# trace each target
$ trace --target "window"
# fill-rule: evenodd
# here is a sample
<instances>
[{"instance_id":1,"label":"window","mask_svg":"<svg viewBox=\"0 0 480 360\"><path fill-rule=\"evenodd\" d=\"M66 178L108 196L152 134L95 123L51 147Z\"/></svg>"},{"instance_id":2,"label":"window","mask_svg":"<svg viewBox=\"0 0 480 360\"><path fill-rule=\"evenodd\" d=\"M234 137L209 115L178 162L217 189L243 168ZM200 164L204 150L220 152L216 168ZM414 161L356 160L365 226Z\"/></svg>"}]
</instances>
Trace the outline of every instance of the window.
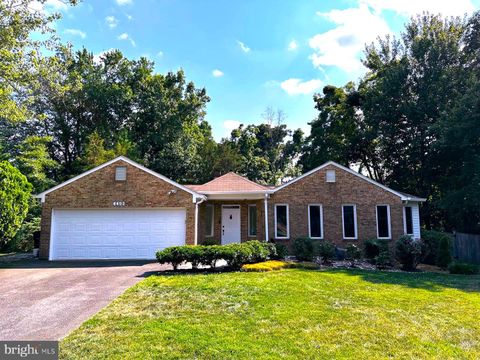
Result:
<instances>
[{"instance_id":1,"label":"window","mask_svg":"<svg viewBox=\"0 0 480 360\"><path fill-rule=\"evenodd\" d=\"M214 232L214 206L210 204L205 206L205 236L208 237L212 237Z\"/></svg>"},{"instance_id":2,"label":"window","mask_svg":"<svg viewBox=\"0 0 480 360\"><path fill-rule=\"evenodd\" d=\"M356 205L342 205L342 212L343 234L343 239L357 239L357 230L356 209Z\"/></svg>"},{"instance_id":3,"label":"window","mask_svg":"<svg viewBox=\"0 0 480 360\"><path fill-rule=\"evenodd\" d=\"M125 166L119 166L115 168L115 180L118 181L126 181L127 169Z\"/></svg>"},{"instance_id":4,"label":"window","mask_svg":"<svg viewBox=\"0 0 480 360\"><path fill-rule=\"evenodd\" d=\"M248 236L253 237L257 235L257 206L255 205L249 205L248 208Z\"/></svg>"},{"instance_id":5,"label":"window","mask_svg":"<svg viewBox=\"0 0 480 360\"><path fill-rule=\"evenodd\" d=\"M308 208L309 233L309 238L315 238L319 239L323 238L323 216L322 205L309 205Z\"/></svg>"},{"instance_id":6,"label":"window","mask_svg":"<svg viewBox=\"0 0 480 360\"><path fill-rule=\"evenodd\" d=\"M326 182L330 183L334 183L336 181L336 177L335 170L327 170L326 173Z\"/></svg>"},{"instance_id":7,"label":"window","mask_svg":"<svg viewBox=\"0 0 480 360\"><path fill-rule=\"evenodd\" d=\"M412 211L412 207L408 206L406 207L404 207L404 228L405 234L409 235L413 235L413 222Z\"/></svg>"},{"instance_id":8,"label":"window","mask_svg":"<svg viewBox=\"0 0 480 360\"><path fill-rule=\"evenodd\" d=\"M275 238L289 238L289 222L288 205L284 204L275 204Z\"/></svg>"},{"instance_id":9,"label":"window","mask_svg":"<svg viewBox=\"0 0 480 360\"><path fill-rule=\"evenodd\" d=\"M389 239L391 238L390 231L390 209L389 205L377 205L376 209L377 223L377 237L383 239Z\"/></svg>"}]
</instances>

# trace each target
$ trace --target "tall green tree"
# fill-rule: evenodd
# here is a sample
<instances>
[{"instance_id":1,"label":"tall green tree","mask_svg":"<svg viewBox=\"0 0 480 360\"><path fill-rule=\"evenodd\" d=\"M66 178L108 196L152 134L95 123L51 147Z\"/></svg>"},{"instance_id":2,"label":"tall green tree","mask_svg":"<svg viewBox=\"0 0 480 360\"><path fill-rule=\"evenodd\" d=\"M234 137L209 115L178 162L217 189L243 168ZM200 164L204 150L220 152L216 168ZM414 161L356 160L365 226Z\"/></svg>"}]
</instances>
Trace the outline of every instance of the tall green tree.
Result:
<instances>
[{"instance_id":1,"label":"tall green tree","mask_svg":"<svg viewBox=\"0 0 480 360\"><path fill-rule=\"evenodd\" d=\"M30 195L32 187L24 175L7 161L2 161L0 164L0 248L7 243L13 238L20 227L27 214Z\"/></svg>"}]
</instances>

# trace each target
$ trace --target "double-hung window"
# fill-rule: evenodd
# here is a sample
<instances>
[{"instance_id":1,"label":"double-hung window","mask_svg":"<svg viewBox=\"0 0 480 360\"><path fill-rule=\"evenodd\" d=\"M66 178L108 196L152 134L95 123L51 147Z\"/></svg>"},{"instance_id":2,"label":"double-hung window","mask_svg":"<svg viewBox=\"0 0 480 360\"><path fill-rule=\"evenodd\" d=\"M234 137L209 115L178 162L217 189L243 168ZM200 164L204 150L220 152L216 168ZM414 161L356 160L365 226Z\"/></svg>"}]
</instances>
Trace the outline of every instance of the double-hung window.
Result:
<instances>
[{"instance_id":1,"label":"double-hung window","mask_svg":"<svg viewBox=\"0 0 480 360\"><path fill-rule=\"evenodd\" d=\"M413 235L414 234L413 229L413 220L412 207L410 206L405 206L404 209L404 230L405 234L409 235Z\"/></svg>"},{"instance_id":2,"label":"double-hung window","mask_svg":"<svg viewBox=\"0 0 480 360\"><path fill-rule=\"evenodd\" d=\"M323 210L321 204L310 204L308 207L308 213L309 233L309 237L315 239L323 239Z\"/></svg>"},{"instance_id":3,"label":"double-hung window","mask_svg":"<svg viewBox=\"0 0 480 360\"><path fill-rule=\"evenodd\" d=\"M207 237L212 237L214 232L214 207L212 204L208 204L205 208L205 229L204 229L206 238Z\"/></svg>"},{"instance_id":4,"label":"double-hung window","mask_svg":"<svg viewBox=\"0 0 480 360\"><path fill-rule=\"evenodd\" d=\"M253 237L257 236L257 206L255 205L249 205L248 208L248 235L249 237Z\"/></svg>"},{"instance_id":5,"label":"double-hung window","mask_svg":"<svg viewBox=\"0 0 480 360\"><path fill-rule=\"evenodd\" d=\"M280 239L285 239L289 238L289 210L287 204L275 204L275 238Z\"/></svg>"},{"instance_id":6,"label":"double-hung window","mask_svg":"<svg viewBox=\"0 0 480 360\"><path fill-rule=\"evenodd\" d=\"M356 205L351 204L347 204L342 206L342 215L343 237L345 239L357 239L357 222Z\"/></svg>"},{"instance_id":7,"label":"double-hung window","mask_svg":"<svg viewBox=\"0 0 480 360\"><path fill-rule=\"evenodd\" d=\"M389 205L377 205L376 208L377 230L377 237L380 239L390 239L391 237L390 211Z\"/></svg>"}]
</instances>

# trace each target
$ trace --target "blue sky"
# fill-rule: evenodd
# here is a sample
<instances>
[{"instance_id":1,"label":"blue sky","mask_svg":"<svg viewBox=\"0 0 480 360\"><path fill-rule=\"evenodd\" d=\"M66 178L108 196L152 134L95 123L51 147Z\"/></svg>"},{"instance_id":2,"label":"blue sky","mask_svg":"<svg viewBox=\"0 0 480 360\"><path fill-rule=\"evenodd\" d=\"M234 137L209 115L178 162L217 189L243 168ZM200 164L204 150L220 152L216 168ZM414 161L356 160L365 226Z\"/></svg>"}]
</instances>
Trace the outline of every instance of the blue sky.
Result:
<instances>
[{"instance_id":1,"label":"blue sky","mask_svg":"<svg viewBox=\"0 0 480 360\"><path fill-rule=\"evenodd\" d=\"M155 62L155 70L162 73L183 68L188 79L194 81L197 87L205 87L211 99L207 109L207 119L212 125L214 136L218 140L239 124L261 123L261 115L268 106L282 110L287 114L286 123L292 129L300 127L308 132L308 124L316 115L312 95L327 84L342 85L361 76L364 71L359 61L364 45L388 33L397 34L410 16L424 10L445 15L462 15L480 8L480 0L354 0L332 1L296 0L247 0L237 1L211 0L85 0L76 7L67 7L58 0L47 0L46 11L60 11L64 17L55 25L62 40L72 43L75 48L85 47L97 56L110 49L120 49L129 59L144 56Z\"/></svg>"}]
</instances>

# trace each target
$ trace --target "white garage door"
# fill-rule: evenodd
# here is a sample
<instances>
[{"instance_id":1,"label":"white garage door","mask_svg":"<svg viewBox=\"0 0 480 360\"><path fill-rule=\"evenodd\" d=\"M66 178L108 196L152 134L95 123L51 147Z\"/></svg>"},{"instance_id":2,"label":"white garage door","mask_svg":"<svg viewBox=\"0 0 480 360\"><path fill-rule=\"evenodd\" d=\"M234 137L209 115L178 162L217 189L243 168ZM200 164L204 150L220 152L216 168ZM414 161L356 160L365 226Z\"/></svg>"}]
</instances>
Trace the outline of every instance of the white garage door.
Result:
<instances>
[{"instance_id":1,"label":"white garage door","mask_svg":"<svg viewBox=\"0 0 480 360\"><path fill-rule=\"evenodd\" d=\"M53 210L52 224L50 260L73 259L154 259L156 251L170 246L185 245L185 223L186 213L185 209L107 209L103 210Z\"/></svg>"}]
</instances>

